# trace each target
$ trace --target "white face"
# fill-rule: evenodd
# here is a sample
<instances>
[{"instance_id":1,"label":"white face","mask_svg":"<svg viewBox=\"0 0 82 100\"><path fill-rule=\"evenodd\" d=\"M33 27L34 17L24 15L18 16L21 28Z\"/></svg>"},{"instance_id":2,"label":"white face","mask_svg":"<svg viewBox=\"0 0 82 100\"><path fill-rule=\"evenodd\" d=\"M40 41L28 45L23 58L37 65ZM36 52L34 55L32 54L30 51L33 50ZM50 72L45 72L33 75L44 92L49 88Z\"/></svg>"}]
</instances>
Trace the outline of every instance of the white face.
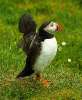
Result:
<instances>
[{"instance_id":1,"label":"white face","mask_svg":"<svg viewBox=\"0 0 82 100\"><path fill-rule=\"evenodd\" d=\"M54 33L56 30L57 32L58 24L54 22L50 22L44 29L46 31L50 33Z\"/></svg>"}]
</instances>

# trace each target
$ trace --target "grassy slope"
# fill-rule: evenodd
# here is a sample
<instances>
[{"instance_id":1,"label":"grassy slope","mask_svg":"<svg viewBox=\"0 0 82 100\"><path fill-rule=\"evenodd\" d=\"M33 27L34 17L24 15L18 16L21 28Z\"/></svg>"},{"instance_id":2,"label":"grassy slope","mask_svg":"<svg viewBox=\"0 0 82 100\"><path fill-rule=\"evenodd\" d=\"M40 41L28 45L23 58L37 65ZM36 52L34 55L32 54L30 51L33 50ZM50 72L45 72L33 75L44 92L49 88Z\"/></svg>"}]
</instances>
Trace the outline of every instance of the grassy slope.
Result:
<instances>
[{"instance_id":1,"label":"grassy slope","mask_svg":"<svg viewBox=\"0 0 82 100\"><path fill-rule=\"evenodd\" d=\"M82 28L82 10L78 5L74 0L50 0L52 1L46 0L38 0L38 4L36 0L32 0L27 2L24 0L13 0L15 1L5 0L7 1L0 0L0 56L0 96L0 100L50 100L82 100L82 50L82 32L81 34ZM16 75L18 74L24 65L25 57L25 56L21 49L18 49L16 45L20 38L20 34L17 27L18 22L20 15L24 12L28 12L32 14L37 22L38 26L39 25L45 20L53 20L58 22L62 24L63 26L63 31L55 34L58 41L59 47L60 49L61 47L61 51L58 51L56 58L54 60L50 66L43 73L44 77L48 79L53 81L53 85L52 83L49 88L47 88L43 87L40 83L36 82L31 82L27 80L29 79L24 79L24 81L21 81L15 80ZM66 46L62 46L61 44L62 40L66 42ZM69 58L71 58L72 62L70 63L69 64L67 60Z\"/></svg>"}]
</instances>

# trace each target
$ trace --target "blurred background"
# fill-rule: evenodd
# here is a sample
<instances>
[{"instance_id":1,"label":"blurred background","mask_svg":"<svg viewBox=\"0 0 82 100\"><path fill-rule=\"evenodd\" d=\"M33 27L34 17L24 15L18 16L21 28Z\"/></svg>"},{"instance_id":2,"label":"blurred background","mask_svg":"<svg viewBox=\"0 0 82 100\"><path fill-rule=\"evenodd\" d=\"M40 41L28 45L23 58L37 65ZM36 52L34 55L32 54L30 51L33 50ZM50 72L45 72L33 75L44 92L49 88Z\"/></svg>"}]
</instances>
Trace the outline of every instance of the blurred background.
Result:
<instances>
[{"instance_id":1,"label":"blurred background","mask_svg":"<svg viewBox=\"0 0 82 100\"><path fill-rule=\"evenodd\" d=\"M82 0L0 0L0 100L50 100L82 100ZM37 29L44 21L51 20L52 20L61 24L62 26L62 31L58 33L54 34L58 42L58 51L56 56L51 65L44 70L43 74L45 78L50 80L53 81L51 85L47 88L43 87L40 83L36 82L30 82L27 78L22 81L19 81L15 79L16 75L21 71L24 66L26 57L23 51L17 47L17 43L18 43L21 37L21 34L18 29L18 24L20 16L24 13L30 13L33 17L37 24Z\"/></svg>"}]
</instances>

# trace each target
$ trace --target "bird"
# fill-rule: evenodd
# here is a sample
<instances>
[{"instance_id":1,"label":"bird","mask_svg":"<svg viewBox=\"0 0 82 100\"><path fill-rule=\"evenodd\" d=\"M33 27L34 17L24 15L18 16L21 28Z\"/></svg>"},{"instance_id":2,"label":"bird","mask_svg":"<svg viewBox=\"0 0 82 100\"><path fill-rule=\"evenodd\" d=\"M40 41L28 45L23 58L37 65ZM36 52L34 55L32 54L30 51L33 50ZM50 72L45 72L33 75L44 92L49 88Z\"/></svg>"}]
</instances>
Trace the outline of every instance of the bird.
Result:
<instances>
[{"instance_id":1,"label":"bird","mask_svg":"<svg viewBox=\"0 0 82 100\"><path fill-rule=\"evenodd\" d=\"M22 18L24 19L24 17L27 19L23 20L22 20L23 22L21 23L24 23L25 25L23 25L22 26L20 21L20 23L19 28L20 32L25 33L23 34L27 35L27 40L30 40L31 41L27 49L26 47L26 50L28 51L24 51L28 53L27 54L25 66L22 71L18 74L17 78L20 79L18 78L23 78L27 76L30 76L34 74L35 75L37 80L41 80L42 78L41 74L45 68L46 71L47 66L50 65L50 64L55 57L57 53L57 49L58 47L56 37L54 36L56 32L58 32L60 29L60 25L58 23L51 21L46 21L42 23L37 32L36 31L36 24L34 20L32 22L32 18L30 17L31 20L28 24L25 20L29 20L29 17L27 17L32 15L24 14ZM48 82L47 80L43 80L42 83L47 84ZM25 27L26 24L29 27L29 31L28 28L26 26ZM28 45L28 42L25 44ZM31 36L31 40L30 38ZM25 21L25 23L24 22Z\"/></svg>"}]
</instances>

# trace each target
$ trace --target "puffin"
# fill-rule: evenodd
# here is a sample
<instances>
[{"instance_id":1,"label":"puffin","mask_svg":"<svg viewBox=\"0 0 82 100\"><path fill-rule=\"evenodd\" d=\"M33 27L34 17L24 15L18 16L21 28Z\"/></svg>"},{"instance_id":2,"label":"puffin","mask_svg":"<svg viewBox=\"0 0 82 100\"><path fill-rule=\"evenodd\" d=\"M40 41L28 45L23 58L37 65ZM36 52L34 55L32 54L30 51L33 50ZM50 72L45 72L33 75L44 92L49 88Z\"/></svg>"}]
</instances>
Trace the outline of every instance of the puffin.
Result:
<instances>
[{"instance_id":1,"label":"puffin","mask_svg":"<svg viewBox=\"0 0 82 100\"><path fill-rule=\"evenodd\" d=\"M58 49L57 41L55 37L55 33L59 31L60 29L60 25L58 23L51 21L47 21L43 22L41 26L38 29L38 31L36 31L36 24L32 17L28 14L24 14L20 19L19 24L19 30L22 34L23 32L23 41L26 41L24 45L23 43L23 49L25 49L24 52L26 52L27 56L26 58L26 62L24 67L22 71L18 74L16 78L20 79L21 78L25 78L23 77L35 75L36 76L36 80L38 80L43 81L41 82L46 84L49 82L46 80L42 80L42 78L41 74L45 68L46 71L47 66L49 66L50 65L52 61L55 57L57 53L57 47Z\"/></svg>"}]
</instances>

